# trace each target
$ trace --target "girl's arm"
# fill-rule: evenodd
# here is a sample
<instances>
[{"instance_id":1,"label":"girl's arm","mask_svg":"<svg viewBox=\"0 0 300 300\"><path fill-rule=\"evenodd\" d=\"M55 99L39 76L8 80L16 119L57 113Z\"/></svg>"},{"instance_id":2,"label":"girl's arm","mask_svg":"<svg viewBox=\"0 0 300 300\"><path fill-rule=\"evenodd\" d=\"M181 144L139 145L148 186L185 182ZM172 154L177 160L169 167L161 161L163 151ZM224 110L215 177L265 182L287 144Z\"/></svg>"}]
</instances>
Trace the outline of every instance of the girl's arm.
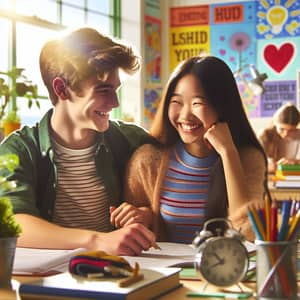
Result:
<instances>
[{"instance_id":1,"label":"girl's arm","mask_svg":"<svg viewBox=\"0 0 300 300\"><path fill-rule=\"evenodd\" d=\"M247 150L241 149L238 150L233 142L231 134L227 123L218 123L214 125L206 132L205 137L218 153L221 157L223 164L227 190L228 191L229 211L229 215L235 214L241 207L253 200L262 200L263 192L263 187L265 172L265 164L263 154L254 148L246 149Z\"/></svg>"}]
</instances>

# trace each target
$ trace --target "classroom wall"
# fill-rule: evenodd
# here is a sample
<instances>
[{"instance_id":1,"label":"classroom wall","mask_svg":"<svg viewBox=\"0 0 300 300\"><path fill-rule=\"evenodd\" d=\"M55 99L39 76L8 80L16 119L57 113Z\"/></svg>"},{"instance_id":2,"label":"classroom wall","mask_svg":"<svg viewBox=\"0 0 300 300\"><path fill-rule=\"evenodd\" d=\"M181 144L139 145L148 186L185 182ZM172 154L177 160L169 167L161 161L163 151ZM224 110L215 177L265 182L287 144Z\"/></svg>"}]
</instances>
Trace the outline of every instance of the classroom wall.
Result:
<instances>
[{"instance_id":1,"label":"classroom wall","mask_svg":"<svg viewBox=\"0 0 300 300\"><path fill-rule=\"evenodd\" d=\"M174 49L185 50L196 45L180 45L176 48L171 42L171 35L175 36L183 32L196 31L210 34L210 40L201 44L201 35L198 36L197 45L198 49L202 48L212 54L220 57L226 61L234 72L238 68L237 61L238 54L242 54L242 64L252 63L257 67L260 73L265 73L269 76L265 83L268 91L259 97L250 94L248 90L239 79L240 90L250 121L256 132L268 124L276 108L285 102L290 101L298 105L296 87L296 81L300 57L297 53L297 45L300 41L300 20L299 11L300 5L299 1L287 0L234 1L216 0L209 1L199 0L171 0L167 1L151 0L145 0L144 15L144 21L149 22L149 15L161 21L160 25L162 33L160 43L162 53L159 80L155 82L155 78L147 73L147 60L144 72L144 103L148 106L143 108L145 117L142 116L142 124L148 126L155 113L155 106L158 102L161 91L171 70L178 62L174 57ZM210 10L210 16L208 24L186 23L173 25L170 21L172 10L177 10L181 11L187 8L194 12L206 4ZM217 24L212 17L212 12L214 7L230 8L240 6L243 10L243 18L237 22L233 20ZM282 7L287 17L282 28L274 30L274 24L268 23L266 17L275 4ZM228 44L228 39L237 32L245 33L250 41L248 47L239 53L234 53ZM267 60L264 50L268 47L272 47L278 57L272 57L273 61ZM156 15L148 8L157 5L158 2L160 6L160 12ZM278 64L284 55L290 55L284 67ZM283 46L286 42L293 53L283 53ZM144 36L151 41L148 33L144 31ZM153 50L146 42L146 48ZM224 52L232 54L226 56ZM224 40L220 41L222 35Z\"/></svg>"}]
</instances>

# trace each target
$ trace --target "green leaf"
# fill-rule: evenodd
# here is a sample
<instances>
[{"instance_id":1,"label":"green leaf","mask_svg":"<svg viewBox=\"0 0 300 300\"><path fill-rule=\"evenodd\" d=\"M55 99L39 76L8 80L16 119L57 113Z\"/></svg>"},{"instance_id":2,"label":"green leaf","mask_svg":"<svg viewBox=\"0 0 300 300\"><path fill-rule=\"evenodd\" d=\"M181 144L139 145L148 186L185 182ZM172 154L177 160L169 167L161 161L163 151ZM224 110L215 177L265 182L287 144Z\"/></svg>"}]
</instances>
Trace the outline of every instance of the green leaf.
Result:
<instances>
[{"instance_id":1,"label":"green leaf","mask_svg":"<svg viewBox=\"0 0 300 300\"><path fill-rule=\"evenodd\" d=\"M8 178L19 164L19 157L14 154L8 154L4 155L0 155L0 169L5 169L9 172L4 176L0 176L0 237L17 237L21 232L21 226L16 222L15 217L13 211L13 207L9 198L9 193L12 191L16 191L20 188L17 185L16 181L12 181L8 180Z\"/></svg>"},{"instance_id":2,"label":"green leaf","mask_svg":"<svg viewBox=\"0 0 300 300\"><path fill-rule=\"evenodd\" d=\"M0 155L0 167L1 169L4 168L8 169L12 173L19 164L19 157L15 154L7 154L5 155Z\"/></svg>"}]
</instances>

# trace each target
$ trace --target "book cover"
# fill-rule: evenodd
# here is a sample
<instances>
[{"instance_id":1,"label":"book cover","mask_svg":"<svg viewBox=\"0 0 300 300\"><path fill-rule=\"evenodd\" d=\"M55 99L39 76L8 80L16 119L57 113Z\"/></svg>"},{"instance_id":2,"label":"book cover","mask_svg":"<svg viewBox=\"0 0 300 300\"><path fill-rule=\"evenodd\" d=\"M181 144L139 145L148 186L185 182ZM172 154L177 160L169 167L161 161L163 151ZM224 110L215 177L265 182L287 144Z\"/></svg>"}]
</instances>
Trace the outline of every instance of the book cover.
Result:
<instances>
[{"instance_id":1,"label":"book cover","mask_svg":"<svg viewBox=\"0 0 300 300\"><path fill-rule=\"evenodd\" d=\"M275 182L275 187L278 188L292 188L290 189L296 188L294 189L299 188L300 188L300 179L299 181L295 180L296 181L292 180L279 180Z\"/></svg>"},{"instance_id":2,"label":"book cover","mask_svg":"<svg viewBox=\"0 0 300 300\"><path fill-rule=\"evenodd\" d=\"M280 164L277 166L277 170L282 171L299 171L300 173L300 164Z\"/></svg>"},{"instance_id":3,"label":"book cover","mask_svg":"<svg viewBox=\"0 0 300 300\"><path fill-rule=\"evenodd\" d=\"M300 181L300 175L284 175L286 176L276 177L276 181L277 180L285 181L283 180L291 181Z\"/></svg>"},{"instance_id":4,"label":"book cover","mask_svg":"<svg viewBox=\"0 0 300 300\"><path fill-rule=\"evenodd\" d=\"M119 287L117 281L120 279L111 278L88 279L70 274L68 272L39 279L37 281L21 284L19 289L19 293L23 299L40 299L67 300L71 299L78 300L99 299L112 300L116 299L121 300L131 300L150 299L163 294L180 286L179 277L180 268L154 268L150 269L143 269L139 271L144 274L144 279L129 286L124 288Z\"/></svg>"},{"instance_id":5,"label":"book cover","mask_svg":"<svg viewBox=\"0 0 300 300\"><path fill-rule=\"evenodd\" d=\"M300 177L300 171L286 171L276 170L275 177L275 178L279 178L279 179L283 177L290 176L296 177Z\"/></svg>"}]
</instances>

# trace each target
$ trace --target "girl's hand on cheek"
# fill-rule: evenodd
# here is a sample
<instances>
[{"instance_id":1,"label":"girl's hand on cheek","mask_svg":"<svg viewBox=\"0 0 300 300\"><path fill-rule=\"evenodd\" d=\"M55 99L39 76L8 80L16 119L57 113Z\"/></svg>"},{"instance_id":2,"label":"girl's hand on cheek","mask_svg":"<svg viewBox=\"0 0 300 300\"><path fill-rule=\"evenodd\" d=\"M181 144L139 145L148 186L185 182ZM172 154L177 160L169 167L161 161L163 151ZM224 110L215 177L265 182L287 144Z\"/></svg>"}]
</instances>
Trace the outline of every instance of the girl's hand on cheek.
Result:
<instances>
[{"instance_id":1,"label":"girl's hand on cheek","mask_svg":"<svg viewBox=\"0 0 300 300\"><path fill-rule=\"evenodd\" d=\"M204 135L204 139L221 155L224 151L230 147L234 146L232 138L231 133L227 124L228 123L222 122L217 122L219 123L214 123L206 132Z\"/></svg>"}]
</instances>

